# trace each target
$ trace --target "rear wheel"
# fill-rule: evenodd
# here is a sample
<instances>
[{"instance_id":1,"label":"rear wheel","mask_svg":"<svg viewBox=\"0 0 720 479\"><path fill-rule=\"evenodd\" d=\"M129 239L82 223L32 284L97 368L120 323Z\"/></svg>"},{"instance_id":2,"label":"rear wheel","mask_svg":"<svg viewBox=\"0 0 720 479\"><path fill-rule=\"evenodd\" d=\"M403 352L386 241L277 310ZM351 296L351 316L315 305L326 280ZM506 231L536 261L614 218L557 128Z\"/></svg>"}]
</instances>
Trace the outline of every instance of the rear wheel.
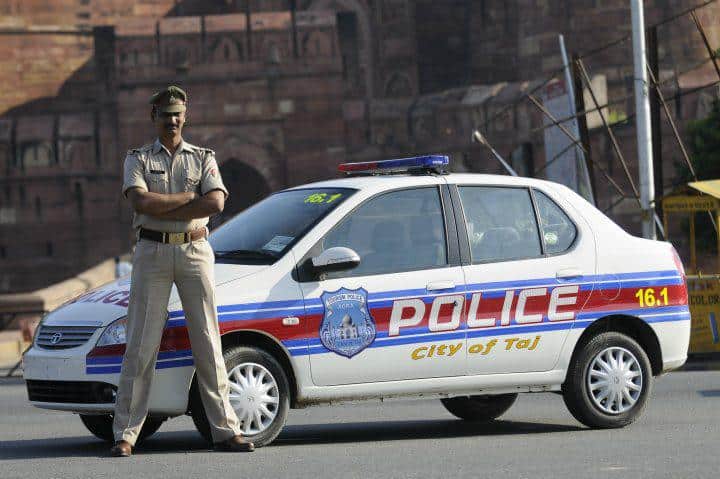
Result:
<instances>
[{"instance_id":1,"label":"rear wheel","mask_svg":"<svg viewBox=\"0 0 720 479\"><path fill-rule=\"evenodd\" d=\"M481 422L487 422L495 419L502 415L513 405L516 400L518 395L514 393L513 394L491 395L461 397L447 398L441 399L442 403L448 411L457 417L468 421Z\"/></svg>"},{"instance_id":2,"label":"rear wheel","mask_svg":"<svg viewBox=\"0 0 720 479\"><path fill-rule=\"evenodd\" d=\"M107 442L114 442L113 427L114 416L112 414L96 415L88 415L80 414L80 418L82 422L89 431L98 438ZM137 440L138 443L149 437L157 431L165 420L165 418L154 418L148 417L145 421Z\"/></svg>"},{"instance_id":3,"label":"rear wheel","mask_svg":"<svg viewBox=\"0 0 720 479\"><path fill-rule=\"evenodd\" d=\"M228 374L230 402L240 420L242 435L259 447L269 444L276 438L284 426L290 407L289 383L281 366L274 357L263 350L254 347L241 346L228 349L223 354ZM209 422L195 381L190 394L190 408L193 421L200 434L209 442L213 442Z\"/></svg>"},{"instance_id":4,"label":"rear wheel","mask_svg":"<svg viewBox=\"0 0 720 479\"><path fill-rule=\"evenodd\" d=\"M653 378L650 363L646 353L638 343L626 335L616 332L608 332L597 335L581 347L570 366L567 377L562 389L566 406L576 419L587 426L595 428L617 428L626 426L636 420L644 410L652 388Z\"/></svg>"}]
</instances>

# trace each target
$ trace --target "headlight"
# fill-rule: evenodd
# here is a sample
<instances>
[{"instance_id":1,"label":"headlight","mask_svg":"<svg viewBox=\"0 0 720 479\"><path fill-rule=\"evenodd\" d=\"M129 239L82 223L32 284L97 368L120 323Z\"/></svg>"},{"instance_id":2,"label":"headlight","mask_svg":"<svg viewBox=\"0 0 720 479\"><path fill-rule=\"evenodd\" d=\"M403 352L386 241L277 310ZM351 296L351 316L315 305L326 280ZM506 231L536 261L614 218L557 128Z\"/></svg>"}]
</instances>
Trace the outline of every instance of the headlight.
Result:
<instances>
[{"instance_id":1,"label":"headlight","mask_svg":"<svg viewBox=\"0 0 720 479\"><path fill-rule=\"evenodd\" d=\"M126 343L126 325L127 317L123 317L109 324L96 343L96 347L107 346L111 345L124 344Z\"/></svg>"}]
</instances>

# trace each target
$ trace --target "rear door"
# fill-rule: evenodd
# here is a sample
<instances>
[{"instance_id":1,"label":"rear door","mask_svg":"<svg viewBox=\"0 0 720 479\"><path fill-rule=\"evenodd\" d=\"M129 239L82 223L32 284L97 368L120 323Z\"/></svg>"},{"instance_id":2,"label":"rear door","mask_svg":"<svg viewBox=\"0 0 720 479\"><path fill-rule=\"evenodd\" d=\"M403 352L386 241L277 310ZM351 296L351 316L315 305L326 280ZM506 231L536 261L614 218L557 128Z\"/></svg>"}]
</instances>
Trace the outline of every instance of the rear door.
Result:
<instances>
[{"instance_id":1,"label":"rear door","mask_svg":"<svg viewBox=\"0 0 720 479\"><path fill-rule=\"evenodd\" d=\"M469 244L469 264L464 266L466 281L468 374L545 371L553 368L573 323L592 290L592 278L595 272L595 248L592 233L579 227L580 221L573 220L548 193L535 188L498 185L458 185L452 196L462 207L466 232L461 238Z\"/></svg>"},{"instance_id":2,"label":"rear door","mask_svg":"<svg viewBox=\"0 0 720 479\"><path fill-rule=\"evenodd\" d=\"M464 300L464 279L459 260L455 222L446 185L433 185L388 191L367 199L336 224L311 250L300 264L330 247L342 246L351 248L361 256L361 264L353 270L327 274L321 278L300 282L311 329L314 333L309 349L313 382L317 385L334 385L463 375L465 371L464 334L462 327Z\"/></svg>"}]
</instances>

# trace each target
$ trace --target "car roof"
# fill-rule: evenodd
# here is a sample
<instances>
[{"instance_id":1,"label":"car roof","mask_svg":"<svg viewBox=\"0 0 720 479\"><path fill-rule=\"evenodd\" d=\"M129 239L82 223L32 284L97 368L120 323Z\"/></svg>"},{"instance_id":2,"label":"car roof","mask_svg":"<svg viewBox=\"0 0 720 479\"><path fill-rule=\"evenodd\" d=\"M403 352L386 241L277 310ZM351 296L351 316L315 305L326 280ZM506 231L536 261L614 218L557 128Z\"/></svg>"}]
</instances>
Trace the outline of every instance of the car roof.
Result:
<instances>
[{"instance_id":1,"label":"car roof","mask_svg":"<svg viewBox=\"0 0 720 479\"><path fill-rule=\"evenodd\" d=\"M299 185L288 190L315 188L351 188L361 190L381 190L400 187L419 186L442 184L446 181L452 184L479 184L513 186L548 186L552 187L555 183L532 178L502 175L467 173L452 173L445 175L420 175L398 174L372 175L359 175L327 180Z\"/></svg>"}]
</instances>

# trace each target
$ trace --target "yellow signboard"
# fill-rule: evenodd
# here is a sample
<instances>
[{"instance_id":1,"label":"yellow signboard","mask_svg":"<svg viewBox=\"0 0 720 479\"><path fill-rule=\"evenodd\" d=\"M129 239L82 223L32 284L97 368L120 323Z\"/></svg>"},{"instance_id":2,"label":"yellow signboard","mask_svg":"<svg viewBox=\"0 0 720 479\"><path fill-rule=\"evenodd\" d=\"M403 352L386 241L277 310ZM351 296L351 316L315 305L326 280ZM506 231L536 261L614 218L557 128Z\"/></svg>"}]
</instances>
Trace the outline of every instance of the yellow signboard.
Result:
<instances>
[{"instance_id":1,"label":"yellow signboard","mask_svg":"<svg viewBox=\"0 0 720 479\"><path fill-rule=\"evenodd\" d=\"M674 196L670 197L666 197L663 201L663 207L666 212L686 212L709 211L714 211L720 209L720 200L717 199L711 196Z\"/></svg>"},{"instance_id":2,"label":"yellow signboard","mask_svg":"<svg viewBox=\"0 0 720 479\"><path fill-rule=\"evenodd\" d=\"M687 282L691 314L691 324L690 353L720 353L720 274L706 277L688 277Z\"/></svg>"}]
</instances>

